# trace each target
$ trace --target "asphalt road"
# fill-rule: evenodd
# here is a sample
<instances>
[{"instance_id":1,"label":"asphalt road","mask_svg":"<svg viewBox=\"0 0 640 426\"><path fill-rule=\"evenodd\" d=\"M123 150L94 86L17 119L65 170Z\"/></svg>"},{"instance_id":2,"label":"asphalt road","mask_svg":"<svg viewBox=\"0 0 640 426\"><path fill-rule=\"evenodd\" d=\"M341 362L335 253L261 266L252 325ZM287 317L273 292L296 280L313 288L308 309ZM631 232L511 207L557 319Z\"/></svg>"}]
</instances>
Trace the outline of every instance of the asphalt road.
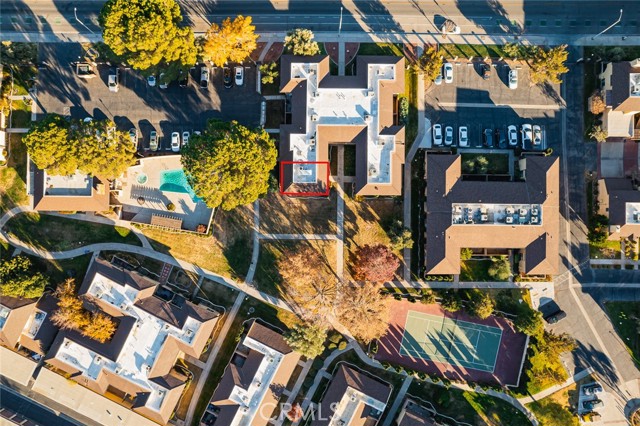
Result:
<instances>
[{"instance_id":1,"label":"asphalt road","mask_svg":"<svg viewBox=\"0 0 640 426\"><path fill-rule=\"evenodd\" d=\"M0 386L0 397L2 408L16 413L19 417L13 418L16 420L20 419L20 423L25 419L29 419L36 424L50 426L76 426L80 424L64 418L47 408L33 400L19 394L14 391L9 390L3 386Z\"/></svg>"},{"instance_id":2,"label":"asphalt road","mask_svg":"<svg viewBox=\"0 0 640 426\"><path fill-rule=\"evenodd\" d=\"M240 14L252 16L259 32L282 32L298 27L305 27L317 32L324 31L337 32L340 26L343 33L436 33L446 18L451 19L460 27L463 34L499 34L554 35L597 34L619 18L619 9L624 8L623 21L607 33L611 35L640 35L640 10L635 0L609 0L605 2L592 0L554 1L530 0L506 0L498 2L487 0L442 1L396 0L271 0L214 0L194 1L184 0L179 2L186 22L197 32L205 32L211 22L219 22L226 17ZM100 32L97 19L104 1L3 0L0 4L0 30L5 32L82 33Z\"/></svg>"}]
</instances>

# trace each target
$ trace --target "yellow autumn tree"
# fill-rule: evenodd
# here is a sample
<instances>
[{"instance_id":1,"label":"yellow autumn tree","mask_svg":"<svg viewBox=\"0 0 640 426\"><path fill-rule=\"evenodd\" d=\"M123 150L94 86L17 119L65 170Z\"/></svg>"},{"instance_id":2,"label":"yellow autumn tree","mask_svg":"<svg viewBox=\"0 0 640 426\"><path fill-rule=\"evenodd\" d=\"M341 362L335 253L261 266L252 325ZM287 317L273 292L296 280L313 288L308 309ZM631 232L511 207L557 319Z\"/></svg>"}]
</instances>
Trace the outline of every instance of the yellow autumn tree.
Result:
<instances>
[{"instance_id":1,"label":"yellow autumn tree","mask_svg":"<svg viewBox=\"0 0 640 426\"><path fill-rule=\"evenodd\" d=\"M256 49L258 36L255 32L255 27L252 23L252 18L239 15L232 22L231 18L226 18L222 23L222 25L212 24L206 35L205 40L202 46L202 55L205 60L210 60L216 66L222 66L229 62L242 62Z\"/></svg>"}]
</instances>

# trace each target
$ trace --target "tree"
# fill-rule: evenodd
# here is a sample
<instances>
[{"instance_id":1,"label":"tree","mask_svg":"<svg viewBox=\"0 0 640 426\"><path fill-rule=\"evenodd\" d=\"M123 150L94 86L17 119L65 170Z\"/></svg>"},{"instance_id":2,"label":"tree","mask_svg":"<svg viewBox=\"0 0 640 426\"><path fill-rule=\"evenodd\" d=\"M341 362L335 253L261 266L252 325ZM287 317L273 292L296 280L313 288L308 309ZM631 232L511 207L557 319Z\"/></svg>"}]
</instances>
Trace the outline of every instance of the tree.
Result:
<instances>
[{"instance_id":1,"label":"tree","mask_svg":"<svg viewBox=\"0 0 640 426\"><path fill-rule=\"evenodd\" d=\"M470 292L469 297L469 301L467 305L467 309L470 314L479 318L482 319L488 318L493 312L494 308L494 303L491 297L487 293L477 289L475 289Z\"/></svg>"},{"instance_id":2,"label":"tree","mask_svg":"<svg viewBox=\"0 0 640 426\"><path fill-rule=\"evenodd\" d=\"M590 102L589 106L591 114L597 115L602 114L606 108L606 104L601 91L596 89L590 98Z\"/></svg>"},{"instance_id":3,"label":"tree","mask_svg":"<svg viewBox=\"0 0 640 426\"><path fill-rule=\"evenodd\" d=\"M278 64L274 62L266 63L260 65L261 80L262 84L273 84L278 76L279 74L278 68Z\"/></svg>"},{"instance_id":4,"label":"tree","mask_svg":"<svg viewBox=\"0 0 640 426\"><path fill-rule=\"evenodd\" d=\"M301 407L298 403L294 403L289 411L286 412L286 416L290 421L294 423L300 420L304 416L304 412Z\"/></svg>"},{"instance_id":5,"label":"tree","mask_svg":"<svg viewBox=\"0 0 640 426\"><path fill-rule=\"evenodd\" d=\"M441 303L442 308L447 311L452 312L457 312L462 308L462 304L460 296L457 290L447 290L443 295Z\"/></svg>"},{"instance_id":6,"label":"tree","mask_svg":"<svg viewBox=\"0 0 640 426\"><path fill-rule=\"evenodd\" d=\"M559 76L569 71L565 64L568 57L568 53L566 49L567 45L562 45L550 49L546 49L541 47L536 48L528 62L531 70L530 75L530 79L534 84L551 83L559 84L561 81Z\"/></svg>"},{"instance_id":7,"label":"tree","mask_svg":"<svg viewBox=\"0 0 640 426\"><path fill-rule=\"evenodd\" d=\"M207 32L202 48L202 52L204 60L210 60L215 66L222 67L228 62L234 62L241 63L256 49L258 36L255 32L255 27L252 23L252 18L239 15L232 21L229 17L224 20L221 25L213 23Z\"/></svg>"},{"instance_id":8,"label":"tree","mask_svg":"<svg viewBox=\"0 0 640 426\"><path fill-rule=\"evenodd\" d=\"M443 60L441 56L435 47L431 46L424 50L424 51L414 66L415 69L423 73L427 79L433 81L441 72L443 64Z\"/></svg>"},{"instance_id":9,"label":"tree","mask_svg":"<svg viewBox=\"0 0 640 426\"><path fill-rule=\"evenodd\" d=\"M608 136L607 132L603 129L601 125L593 125L588 136L593 139L600 143L606 142L607 136Z\"/></svg>"},{"instance_id":10,"label":"tree","mask_svg":"<svg viewBox=\"0 0 640 426\"><path fill-rule=\"evenodd\" d=\"M500 281L504 281L508 279L511 275L511 265L507 256L501 256L499 257L494 257L491 259L492 263L488 270L488 274L493 278Z\"/></svg>"},{"instance_id":11,"label":"tree","mask_svg":"<svg viewBox=\"0 0 640 426\"><path fill-rule=\"evenodd\" d=\"M385 298L380 292L378 286L372 283L366 283L362 286L357 284L346 286L340 295L338 317L339 321L349 329L353 336L367 343L384 335L388 329L389 313L389 299Z\"/></svg>"},{"instance_id":12,"label":"tree","mask_svg":"<svg viewBox=\"0 0 640 426\"><path fill-rule=\"evenodd\" d=\"M291 348L309 358L314 358L321 354L324 350L324 341L325 343L327 333L325 329L317 325L295 325L285 337L285 340Z\"/></svg>"},{"instance_id":13,"label":"tree","mask_svg":"<svg viewBox=\"0 0 640 426\"><path fill-rule=\"evenodd\" d=\"M57 114L52 114L34 125L23 139L31 160L39 168L51 174L67 176L73 174L78 170L86 174L94 176L98 175L110 179L117 178L135 163L135 147L131 142L129 136L124 132L116 130L114 122L108 120L74 121L70 123Z\"/></svg>"},{"instance_id":14,"label":"tree","mask_svg":"<svg viewBox=\"0 0 640 426\"><path fill-rule=\"evenodd\" d=\"M541 336L544 330L544 326L542 318L542 314L538 311L533 309L527 304L523 303L523 308L519 310L518 314L514 320L514 326L517 331L524 333L530 336Z\"/></svg>"},{"instance_id":15,"label":"tree","mask_svg":"<svg viewBox=\"0 0 640 426\"><path fill-rule=\"evenodd\" d=\"M398 257L387 247L381 244L372 246L370 245L365 245L359 248L356 253L356 261L354 267L355 279L362 280L377 282L390 281L393 279L395 272L400 264Z\"/></svg>"},{"instance_id":16,"label":"tree","mask_svg":"<svg viewBox=\"0 0 640 426\"><path fill-rule=\"evenodd\" d=\"M42 274L38 272L32 272L32 265L31 261L28 257L19 255L4 261L0 262L0 294L4 296L23 298L37 298L42 295L48 282L47 278Z\"/></svg>"},{"instance_id":17,"label":"tree","mask_svg":"<svg viewBox=\"0 0 640 426\"><path fill-rule=\"evenodd\" d=\"M412 233L410 229L404 227L402 221L398 220L394 220L390 228L389 234L390 234L392 249L395 251L413 247Z\"/></svg>"},{"instance_id":18,"label":"tree","mask_svg":"<svg viewBox=\"0 0 640 426\"><path fill-rule=\"evenodd\" d=\"M82 330L82 334L88 337L103 343L111 339L116 330L116 326L113 320L107 315L100 313L94 313L90 315L90 320L88 323Z\"/></svg>"},{"instance_id":19,"label":"tree","mask_svg":"<svg viewBox=\"0 0 640 426\"><path fill-rule=\"evenodd\" d=\"M461 254L460 256L463 261L469 260L472 258L473 254L473 250L469 248L462 248L461 250Z\"/></svg>"},{"instance_id":20,"label":"tree","mask_svg":"<svg viewBox=\"0 0 640 426\"><path fill-rule=\"evenodd\" d=\"M502 49L505 54L510 57L515 58L521 56L522 50L519 44L517 43L505 43Z\"/></svg>"},{"instance_id":21,"label":"tree","mask_svg":"<svg viewBox=\"0 0 640 426\"><path fill-rule=\"evenodd\" d=\"M4 65L17 66L24 66L33 64L37 57L37 44L33 43L2 41L0 44L0 56Z\"/></svg>"},{"instance_id":22,"label":"tree","mask_svg":"<svg viewBox=\"0 0 640 426\"><path fill-rule=\"evenodd\" d=\"M238 206L252 202L268 192L270 171L275 167L277 153L274 142L266 131L259 129L252 131L234 121L226 122L212 120L209 124L207 132L191 141L182 151L182 160L189 183L196 193L211 208L220 207L224 210L231 210Z\"/></svg>"},{"instance_id":23,"label":"tree","mask_svg":"<svg viewBox=\"0 0 640 426\"><path fill-rule=\"evenodd\" d=\"M284 40L284 45L287 52L296 55L308 56L317 55L321 52L317 42L313 41L314 35L312 31L308 29L297 28L295 30L288 32Z\"/></svg>"},{"instance_id":24,"label":"tree","mask_svg":"<svg viewBox=\"0 0 640 426\"><path fill-rule=\"evenodd\" d=\"M99 18L99 22L103 32L103 40L118 58L137 70L144 71L162 64L177 62L185 66L190 66L196 63L196 51L194 35L191 28L179 26L182 20L179 5L173 0L108 0L102 8Z\"/></svg>"}]
</instances>

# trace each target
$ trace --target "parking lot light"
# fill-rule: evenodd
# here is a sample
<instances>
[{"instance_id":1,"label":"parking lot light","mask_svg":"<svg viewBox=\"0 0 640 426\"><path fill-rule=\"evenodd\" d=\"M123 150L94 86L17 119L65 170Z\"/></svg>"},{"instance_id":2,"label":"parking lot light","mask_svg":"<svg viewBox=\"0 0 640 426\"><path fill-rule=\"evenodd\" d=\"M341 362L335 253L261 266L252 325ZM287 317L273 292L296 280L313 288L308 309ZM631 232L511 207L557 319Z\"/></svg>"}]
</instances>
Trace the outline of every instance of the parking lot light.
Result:
<instances>
[{"instance_id":1,"label":"parking lot light","mask_svg":"<svg viewBox=\"0 0 640 426\"><path fill-rule=\"evenodd\" d=\"M608 27L590 39L592 39L593 40L599 36L603 34L612 28L616 25L621 22L622 17L623 13L623 9L620 9L620 15L618 19Z\"/></svg>"}]
</instances>

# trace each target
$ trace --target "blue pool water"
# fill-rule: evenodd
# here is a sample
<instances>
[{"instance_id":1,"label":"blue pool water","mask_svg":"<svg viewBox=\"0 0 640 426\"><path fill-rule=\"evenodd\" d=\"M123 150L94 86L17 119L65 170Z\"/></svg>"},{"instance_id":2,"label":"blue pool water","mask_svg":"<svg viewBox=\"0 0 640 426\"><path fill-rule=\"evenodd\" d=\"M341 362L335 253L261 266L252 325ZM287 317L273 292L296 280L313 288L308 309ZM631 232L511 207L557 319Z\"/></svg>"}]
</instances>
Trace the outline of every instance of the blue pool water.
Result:
<instances>
[{"instance_id":1,"label":"blue pool water","mask_svg":"<svg viewBox=\"0 0 640 426\"><path fill-rule=\"evenodd\" d=\"M187 181L187 179L183 169L175 169L173 170L165 170L160 172L160 190L168 192L184 193L188 194L194 202L202 201L195 193Z\"/></svg>"}]
</instances>

